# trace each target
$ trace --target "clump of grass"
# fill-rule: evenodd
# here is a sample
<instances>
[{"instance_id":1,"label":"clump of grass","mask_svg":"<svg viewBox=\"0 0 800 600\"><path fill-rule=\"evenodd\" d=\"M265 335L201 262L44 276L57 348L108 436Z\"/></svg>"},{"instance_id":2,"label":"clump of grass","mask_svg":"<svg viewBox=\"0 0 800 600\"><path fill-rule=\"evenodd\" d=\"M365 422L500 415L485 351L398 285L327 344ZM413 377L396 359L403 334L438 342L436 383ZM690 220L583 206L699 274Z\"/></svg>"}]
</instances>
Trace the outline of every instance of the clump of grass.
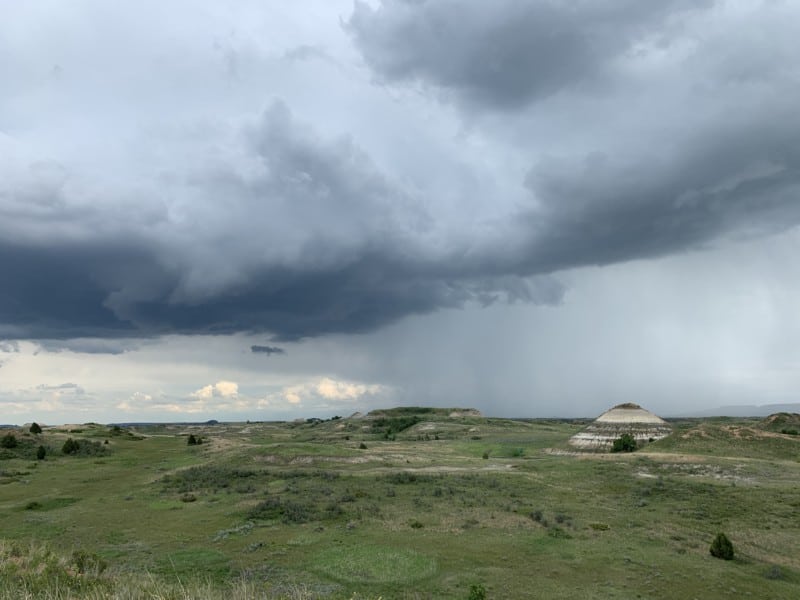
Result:
<instances>
[{"instance_id":1,"label":"clump of grass","mask_svg":"<svg viewBox=\"0 0 800 600\"><path fill-rule=\"evenodd\" d=\"M211 465L205 465L182 470L170 475L164 476L161 480L166 492L172 490L182 493L226 489L238 481L253 478L259 475L255 471L229 468Z\"/></svg>"},{"instance_id":2,"label":"clump of grass","mask_svg":"<svg viewBox=\"0 0 800 600\"><path fill-rule=\"evenodd\" d=\"M317 571L335 580L351 584L355 582L365 584L405 584L427 578L436 573L437 567L435 560L420 553L407 549L385 546L362 545L332 548L323 551L314 556L313 563Z\"/></svg>"},{"instance_id":3,"label":"clump of grass","mask_svg":"<svg viewBox=\"0 0 800 600\"><path fill-rule=\"evenodd\" d=\"M304 523L317 518L316 510L313 506L275 496L271 496L254 507L248 513L248 518L256 520L271 520L280 519L286 523Z\"/></svg>"}]
</instances>

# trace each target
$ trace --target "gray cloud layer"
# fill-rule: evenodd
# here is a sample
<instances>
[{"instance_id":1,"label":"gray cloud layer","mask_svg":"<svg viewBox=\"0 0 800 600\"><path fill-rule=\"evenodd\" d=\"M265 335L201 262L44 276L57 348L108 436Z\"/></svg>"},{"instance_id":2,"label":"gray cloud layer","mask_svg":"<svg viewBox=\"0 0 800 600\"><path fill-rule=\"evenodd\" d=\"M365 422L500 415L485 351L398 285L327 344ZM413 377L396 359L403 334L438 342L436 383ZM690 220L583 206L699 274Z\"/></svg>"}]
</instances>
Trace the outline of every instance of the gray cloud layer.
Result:
<instances>
[{"instance_id":1,"label":"gray cloud layer","mask_svg":"<svg viewBox=\"0 0 800 600\"><path fill-rule=\"evenodd\" d=\"M613 60L628 51L636 40L657 34L676 14L703 5L682 0L662 2L639 2L635 0L613 0L567 2L500 0L492 2L472 2L460 0L383 0L377 9L358 1L347 26L370 67L383 79L390 81L414 80L451 90L470 104L501 109L513 109L567 88L595 82L607 75Z\"/></svg>"},{"instance_id":2,"label":"gray cloud layer","mask_svg":"<svg viewBox=\"0 0 800 600\"><path fill-rule=\"evenodd\" d=\"M509 242L518 243L513 273L529 274L664 255L703 247L723 236L765 234L795 226L800 220L800 145L800 110L792 99L799 96L798 70L788 48L799 49L793 32L785 24L795 11L785 5L671 2L667 3L611 2L566 3L505 1L488 3L383 0L376 9L358 2L347 27L368 64L379 79L399 85L415 80L461 106L465 120L478 119L484 110L505 110L500 122L522 125L551 117L577 142L565 147L552 137L554 152L535 150L542 145L535 139L526 144L536 157L525 181L535 207L518 212Z\"/></svg>"},{"instance_id":3,"label":"gray cloud layer","mask_svg":"<svg viewBox=\"0 0 800 600\"><path fill-rule=\"evenodd\" d=\"M797 10L780 4L735 6L724 3L552 2L385 1L376 9L357 2L345 29L375 78L400 90L422 83L423 101L445 101L431 110L447 111L452 105L483 149L471 156L469 166L485 170L485 180L510 177L483 166L525 160L527 174L451 206L423 182L440 166L422 163L414 173L395 172L360 144L361 135L332 135L330 123L307 125L283 101L272 102L257 121L246 118L240 108L224 118L195 121L176 132L146 132L148 144L126 174L100 173L46 152L32 156L21 135L0 134L0 276L6 284L0 299L0 337L45 339L143 337L174 333L266 332L284 340L341 332L367 332L408 316L473 303L487 305L499 300L558 304L565 290L551 275L565 269L667 255L709 246L726 237L771 233L800 223L800 118L796 36L790 24ZM295 45L281 53L294 68L340 68L331 61L300 60L328 54L311 45ZM363 110L363 133L389 126L387 114ZM86 342L82 351L114 353L118 349ZM471 214L467 206L482 206L487 214Z\"/></svg>"}]
</instances>

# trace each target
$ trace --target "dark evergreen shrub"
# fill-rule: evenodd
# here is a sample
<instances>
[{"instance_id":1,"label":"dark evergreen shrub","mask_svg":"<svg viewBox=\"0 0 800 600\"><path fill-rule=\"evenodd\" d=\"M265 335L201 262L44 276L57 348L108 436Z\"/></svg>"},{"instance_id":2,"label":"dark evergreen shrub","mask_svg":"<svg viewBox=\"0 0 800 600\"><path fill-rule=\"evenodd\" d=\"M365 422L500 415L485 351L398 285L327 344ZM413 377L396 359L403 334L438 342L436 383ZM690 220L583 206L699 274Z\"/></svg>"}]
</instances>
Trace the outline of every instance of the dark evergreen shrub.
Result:
<instances>
[{"instance_id":1,"label":"dark evergreen shrub","mask_svg":"<svg viewBox=\"0 0 800 600\"><path fill-rule=\"evenodd\" d=\"M17 438L11 433L7 433L0 441L0 447L8 449L12 449L17 447L18 443Z\"/></svg>"},{"instance_id":2,"label":"dark evergreen shrub","mask_svg":"<svg viewBox=\"0 0 800 600\"><path fill-rule=\"evenodd\" d=\"M710 554L715 557L725 560L732 560L734 557L734 549L732 543L724 533L718 533L710 547Z\"/></svg>"},{"instance_id":3,"label":"dark evergreen shrub","mask_svg":"<svg viewBox=\"0 0 800 600\"><path fill-rule=\"evenodd\" d=\"M42 428L35 422L33 422L30 427L29 429L30 433L34 434L38 434L42 433Z\"/></svg>"},{"instance_id":4,"label":"dark evergreen shrub","mask_svg":"<svg viewBox=\"0 0 800 600\"><path fill-rule=\"evenodd\" d=\"M36 457L38 460L42 460L45 458L46 454L46 450L44 446L40 445L37 449L36 453Z\"/></svg>"}]
</instances>

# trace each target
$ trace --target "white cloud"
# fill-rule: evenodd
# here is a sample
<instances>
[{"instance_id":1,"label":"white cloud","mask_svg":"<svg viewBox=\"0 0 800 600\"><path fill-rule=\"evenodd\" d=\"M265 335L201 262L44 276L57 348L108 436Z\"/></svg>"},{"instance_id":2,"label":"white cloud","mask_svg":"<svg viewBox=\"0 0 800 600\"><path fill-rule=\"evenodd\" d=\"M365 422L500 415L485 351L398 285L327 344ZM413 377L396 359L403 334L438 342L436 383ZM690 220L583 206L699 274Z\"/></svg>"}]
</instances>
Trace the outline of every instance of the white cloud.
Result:
<instances>
[{"instance_id":1,"label":"white cloud","mask_svg":"<svg viewBox=\"0 0 800 600\"><path fill-rule=\"evenodd\" d=\"M199 399L209 399L213 397L219 397L228 398L238 396L238 384L232 381L220 380L214 384L210 384L203 387L190 394L191 397Z\"/></svg>"},{"instance_id":2,"label":"white cloud","mask_svg":"<svg viewBox=\"0 0 800 600\"><path fill-rule=\"evenodd\" d=\"M316 392L324 398L332 400L356 400L365 395L376 395L384 391L383 386L375 384L370 385L345 381L339 381L326 377L320 380L316 385Z\"/></svg>"},{"instance_id":3,"label":"white cloud","mask_svg":"<svg viewBox=\"0 0 800 600\"><path fill-rule=\"evenodd\" d=\"M147 407L151 404L153 399L152 395L136 391L129 398L120 402L116 406L117 409L129 412L145 407Z\"/></svg>"},{"instance_id":4,"label":"white cloud","mask_svg":"<svg viewBox=\"0 0 800 600\"><path fill-rule=\"evenodd\" d=\"M303 406L309 403L318 408L327 407L330 402L339 403L356 403L360 401L386 395L391 391L388 386L343 380L339 380L328 377L322 377L294 385L286 386L277 393L267 397L260 402L260 406L268 406L272 400L280 400L294 406Z\"/></svg>"}]
</instances>

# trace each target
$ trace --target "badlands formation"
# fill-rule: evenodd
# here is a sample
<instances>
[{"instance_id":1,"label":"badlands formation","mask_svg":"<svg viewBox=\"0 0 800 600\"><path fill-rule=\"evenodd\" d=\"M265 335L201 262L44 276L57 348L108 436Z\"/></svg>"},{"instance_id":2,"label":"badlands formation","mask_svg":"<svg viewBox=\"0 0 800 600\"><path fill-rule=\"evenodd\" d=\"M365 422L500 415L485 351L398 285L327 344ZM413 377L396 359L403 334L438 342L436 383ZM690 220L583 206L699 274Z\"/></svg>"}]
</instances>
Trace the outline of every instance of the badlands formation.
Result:
<instances>
[{"instance_id":1,"label":"badlands formation","mask_svg":"<svg viewBox=\"0 0 800 600\"><path fill-rule=\"evenodd\" d=\"M610 449L614 441L625 433L631 434L639 444L657 440L668 436L672 431L670 425L661 418L633 403L619 404L602 414L591 424L587 428L570 438L569 443L579 449L593 451L606 451Z\"/></svg>"}]
</instances>

